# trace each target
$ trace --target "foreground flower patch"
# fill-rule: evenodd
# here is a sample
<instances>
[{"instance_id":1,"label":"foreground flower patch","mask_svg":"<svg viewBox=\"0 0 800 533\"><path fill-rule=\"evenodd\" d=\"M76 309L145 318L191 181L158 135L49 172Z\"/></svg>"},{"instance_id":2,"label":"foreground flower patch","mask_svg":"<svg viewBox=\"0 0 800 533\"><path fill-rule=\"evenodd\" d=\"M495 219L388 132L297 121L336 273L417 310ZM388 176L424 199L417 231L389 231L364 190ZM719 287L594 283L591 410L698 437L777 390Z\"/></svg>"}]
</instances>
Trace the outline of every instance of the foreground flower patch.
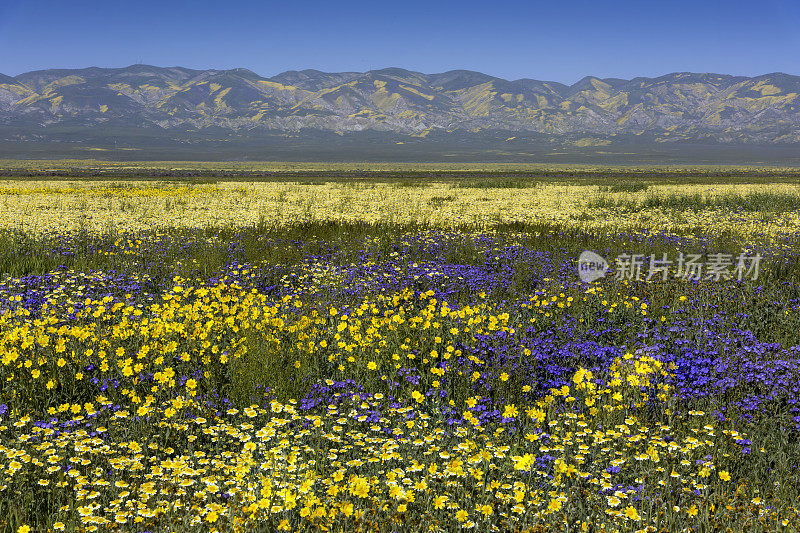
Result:
<instances>
[{"instance_id":1,"label":"foreground flower patch","mask_svg":"<svg viewBox=\"0 0 800 533\"><path fill-rule=\"evenodd\" d=\"M783 342L798 331L797 301L793 283L627 283L606 279L588 286L576 279L573 252L558 254L567 239L538 227L533 242L520 231L466 233L427 230L404 233L385 247L377 234L316 241L285 238L293 262L248 261L247 251L278 246L271 236L242 234L238 241L212 236L127 235L97 242L97 262L124 255L128 271L58 269L4 280L0 290L0 527L8 531L455 531L574 531L793 530L799 521L797 500L800 418L797 343ZM224 254L223 268L206 275L195 250ZM655 242L655 237L632 231L595 247ZM160 269L165 251L180 248L179 270ZM61 239L56 253L67 259L86 243Z\"/></svg>"}]
</instances>

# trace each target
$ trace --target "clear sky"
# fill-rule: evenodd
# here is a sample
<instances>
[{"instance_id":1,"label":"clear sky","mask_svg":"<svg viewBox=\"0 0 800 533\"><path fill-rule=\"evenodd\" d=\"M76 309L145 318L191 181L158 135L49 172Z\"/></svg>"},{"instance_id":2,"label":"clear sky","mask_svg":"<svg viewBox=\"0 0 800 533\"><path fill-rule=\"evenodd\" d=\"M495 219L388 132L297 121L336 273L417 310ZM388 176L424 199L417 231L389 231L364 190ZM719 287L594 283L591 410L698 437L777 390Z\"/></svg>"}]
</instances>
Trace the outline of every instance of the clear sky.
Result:
<instances>
[{"instance_id":1,"label":"clear sky","mask_svg":"<svg viewBox=\"0 0 800 533\"><path fill-rule=\"evenodd\" d=\"M469 1L284 1L95 1L36 1L0 0L0 73L11 75L46 68L119 67L137 63L205 69L248 68L267 78L286 70L360 71L388 67L400 67L427 73L459 69L475 70L508 79L528 77L571 84L586 75L626 78L659 75L679 71L754 75L778 71L800 75L800 0L671 0Z\"/></svg>"}]
</instances>

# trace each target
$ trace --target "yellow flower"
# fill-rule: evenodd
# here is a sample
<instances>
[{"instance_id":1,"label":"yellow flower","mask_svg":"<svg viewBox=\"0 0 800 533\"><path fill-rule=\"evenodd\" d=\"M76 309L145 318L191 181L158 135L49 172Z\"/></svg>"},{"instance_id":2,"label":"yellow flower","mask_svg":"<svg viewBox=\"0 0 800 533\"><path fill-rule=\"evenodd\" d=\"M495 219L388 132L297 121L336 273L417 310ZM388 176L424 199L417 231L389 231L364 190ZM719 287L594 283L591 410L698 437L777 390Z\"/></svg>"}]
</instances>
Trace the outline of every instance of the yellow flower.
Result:
<instances>
[{"instance_id":1,"label":"yellow flower","mask_svg":"<svg viewBox=\"0 0 800 533\"><path fill-rule=\"evenodd\" d=\"M517 408L514 404L510 404L505 406L503 416L505 418L515 418L519 413Z\"/></svg>"},{"instance_id":2,"label":"yellow flower","mask_svg":"<svg viewBox=\"0 0 800 533\"><path fill-rule=\"evenodd\" d=\"M637 521L641 519L641 518L638 512L634 507L630 506L629 506L625 508L624 513L626 517L626 518Z\"/></svg>"},{"instance_id":3,"label":"yellow flower","mask_svg":"<svg viewBox=\"0 0 800 533\"><path fill-rule=\"evenodd\" d=\"M23 525L18 528L17 533L29 533L30 531L30 527L27 525Z\"/></svg>"},{"instance_id":4,"label":"yellow flower","mask_svg":"<svg viewBox=\"0 0 800 533\"><path fill-rule=\"evenodd\" d=\"M729 481L731 478L730 474L726 471L719 471L718 474L721 479L725 481Z\"/></svg>"},{"instance_id":5,"label":"yellow flower","mask_svg":"<svg viewBox=\"0 0 800 533\"><path fill-rule=\"evenodd\" d=\"M367 365L367 368L370 370L376 370L377 368L377 364L373 361L369 361Z\"/></svg>"},{"instance_id":6,"label":"yellow flower","mask_svg":"<svg viewBox=\"0 0 800 533\"><path fill-rule=\"evenodd\" d=\"M546 414L543 410L536 408L531 407L526 411L529 417L539 423L543 422L546 418Z\"/></svg>"},{"instance_id":7,"label":"yellow flower","mask_svg":"<svg viewBox=\"0 0 800 533\"><path fill-rule=\"evenodd\" d=\"M362 498L366 498L368 494L370 489L370 485L369 481L365 478L359 476L355 476L351 481L350 488L350 493L355 496Z\"/></svg>"},{"instance_id":8,"label":"yellow flower","mask_svg":"<svg viewBox=\"0 0 800 533\"><path fill-rule=\"evenodd\" d=\"M549 501L548 508L547 507L548 512L555 512L561 509L562 503L557 499L554 498Z\"/></svg>"},{"instance_id":9,"label":"yellow flower","mask_svg":"<svg viewBox=\"0 0 800 533\"><path fill-rule=\"evenodd\" d=\"M511 458L515 461L514 470L529 470L534 461L533 457L530 453L526 453L524 456Z\"/></svg>"}]
</instances>

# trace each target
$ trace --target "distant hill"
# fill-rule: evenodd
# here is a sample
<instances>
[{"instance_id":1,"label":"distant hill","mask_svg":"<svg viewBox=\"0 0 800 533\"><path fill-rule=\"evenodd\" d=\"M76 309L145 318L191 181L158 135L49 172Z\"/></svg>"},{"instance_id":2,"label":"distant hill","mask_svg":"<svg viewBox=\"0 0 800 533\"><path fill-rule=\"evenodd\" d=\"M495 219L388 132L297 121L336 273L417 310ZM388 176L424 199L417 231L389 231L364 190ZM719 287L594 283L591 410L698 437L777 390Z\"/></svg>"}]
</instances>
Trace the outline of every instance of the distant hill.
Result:
<instances>
[{"instance_id":1,"label":"distant hill","mask_svg":"<svg viewBox=\"0 0 800 533\"><path fill-rule=\"evenodd\" d=\"M719 74L675 73L656 78L604 79L588 76L573 85L531 79L505 80L475 71L459 70L431 75L395 68L358 72L327 73L314 70L288 71L267 79L247 69L209 70L135 65L127 67L44 70L13 76L0 75L0 142L48 142L95 143L112 138L132 146L162 143L165 139L184 144L212 141L245 142L265 137L314 138L328 134L374 133L373 137L395 143L408 139L442 138L467 139L476 133L513 137L518 133L529 142L579 147L598 147L628 143L662 144L793 145L800 143L800 77L777 72L751 78Z\"/></svg>"}]
</instances>

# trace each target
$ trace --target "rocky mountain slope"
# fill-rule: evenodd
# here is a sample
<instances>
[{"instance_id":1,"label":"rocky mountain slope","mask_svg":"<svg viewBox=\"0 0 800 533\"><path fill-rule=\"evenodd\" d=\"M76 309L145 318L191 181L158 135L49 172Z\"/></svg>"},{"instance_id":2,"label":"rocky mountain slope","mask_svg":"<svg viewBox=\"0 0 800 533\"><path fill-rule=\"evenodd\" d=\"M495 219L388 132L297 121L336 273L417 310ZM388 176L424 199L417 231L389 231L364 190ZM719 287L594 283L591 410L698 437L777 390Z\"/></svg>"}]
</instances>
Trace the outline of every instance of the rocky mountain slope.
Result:
<instances>
[{"instance_id":1,"label":"rocky mountain slope","mask_svg":"<svg viewBox=\"0 0 800 533\"><path fill-rule=\"evenodd\" d=\"M775 72L752 78L718 74L674 73L656 78L606 79L587 77L572 85L528 79L510 81L477 72L460 70L431 75L396 68L359 72L326 73L314 70L288 71L268 79L246 69L202 70L135 65L124 68L33 71L13 77L0 74L0 138L25 138L29 131L41 132L56 124L78 132L91 128L137 128L194 131L239 137L259 132L295 133L313 130L334 132L375 131L426 137L430 133L503 131L570 137L575 143L598 146L610 144L616 136L645 136L657 142L683 141L723 143L787 144L800 142L800 77Z\"/></svg>"}]
</instances>

